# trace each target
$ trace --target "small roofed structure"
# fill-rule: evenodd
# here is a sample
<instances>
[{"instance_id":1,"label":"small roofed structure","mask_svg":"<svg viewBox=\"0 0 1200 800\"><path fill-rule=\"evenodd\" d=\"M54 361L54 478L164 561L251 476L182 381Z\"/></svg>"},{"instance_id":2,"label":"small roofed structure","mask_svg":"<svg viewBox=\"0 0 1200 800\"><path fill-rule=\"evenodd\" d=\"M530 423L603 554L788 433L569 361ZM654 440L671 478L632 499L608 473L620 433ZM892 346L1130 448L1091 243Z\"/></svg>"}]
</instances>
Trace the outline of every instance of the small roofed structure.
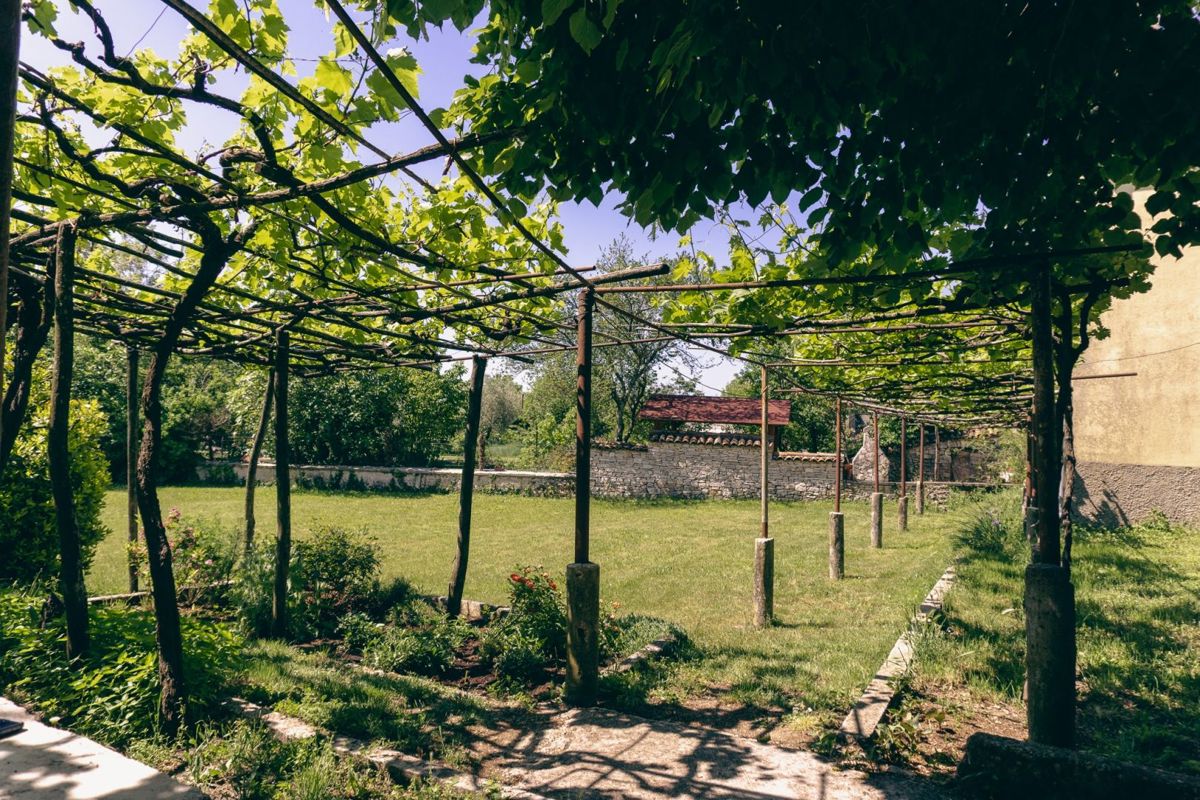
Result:
<instances>
[{"instance_id":1,"label":"small roofed structure","mask_svg":"<svg viewBox=\"0 0 1200 800\"><path fill-rule=\"evenodd\" d=\"M761 424L761 400L754 398L656 394L649 397L639 414L641 419L667 425L688 424L705 426L705 434L656 431L650 436L652 441L685 441L698 444L733 445L759 445L758 435ZM768 437L774 449L778 449L779 432L790 420L791 403L787 400L768 400ZM724 430L727 425L755 426L753 433L741 433Z\"/></svg>"},{"instance_id":2,"label":"small roofed structure","mask_svg":"<svg viewBox=\"0 0 1200 800\"><path fill-rule=\"evenodd\" d=\"M639 418L656 422L675 422L720 425L730 424L747 425L761 425L761 400L754 398L655 394L650 396L640 412ZM790 420L791 403L787 400L773 400L768 400L768 427L785 426Z\"/></svg>"}]
</instances>

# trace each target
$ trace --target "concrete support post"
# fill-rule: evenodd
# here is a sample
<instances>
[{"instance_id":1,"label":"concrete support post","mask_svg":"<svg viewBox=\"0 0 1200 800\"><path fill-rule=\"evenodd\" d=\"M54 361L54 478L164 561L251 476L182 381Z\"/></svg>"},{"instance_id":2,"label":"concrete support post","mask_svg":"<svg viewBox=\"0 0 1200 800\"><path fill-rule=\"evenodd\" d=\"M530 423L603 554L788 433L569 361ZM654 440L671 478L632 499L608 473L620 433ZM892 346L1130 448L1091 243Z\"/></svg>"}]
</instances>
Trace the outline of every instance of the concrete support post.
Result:
<instances>
[{"instance_id":1,"label":"concrete support post","mask_svg":"<svg viewBox=\"0 0 1200 800\"><path fill-rule=\"evenodd\" d=\"M925 512L925 489L923 480L918 480L916 488L916 513L922 516Z\"/></svg>"},{"instance_id":2,"label":"concrete support post","mask_svg":"<svg viewBox=\"0 0 1200 800\"><path fill-rule=\"evenodd\" d=\"M833 580L841 580L844 576L844 515L840 512L831 512L829 518L829 577Z\"/></svg>"},{"instance_id":3,"label":"concrete support post","mask_svg":"<svg viewBox=\"0 0 1200 800\"><path fill-rule=\"evenodd\" d=\"M1074 590L1067 570L1059 565L1034 563L1026 566L1024 606L1026 625L1027 716L1030 740L1040 744L1069 748L1074 746L1075 690L1076 649L1075 644L1075 605Z\"/></svg>"},{"instance_id":4,"label":"concrete support post","mask_svg":"<svg viewBox=\"0 0 1200 800\"><path fill-rule=\"evenodd\" d=\"M756 538L755 543L754 609L754 623L756 628L764 628L771 624L773 618L774 538Z\"/></svg>"},{"instance_id":5,"label":"concrete support post","mask_svg":"<svg viewBox=\"0 0 1200 800\"><path fill-rule=\"evenodd\" d=\"M898 529L901 531L908 531L908 502L909 500L907 496L901 496L898 500L897 510L898 518Z\"/></svg>"},{"instance_id":6,"label":"concrete support post","mask_svg":"<svg viewBox=\"0 0 1200 800\"><path fill-rule=\"evenodd\" d=\"M883 493L876 491L871 494L871 548L882 548L883 544Z\"/></svg>"},{"instance_id":7,"label":"concrete support post","mask_svg":"<svg viewBox=\"0 0 1200 800\"><path fill-rule=\"evenodd\" d=\"M565 700L569 704L575 706L589 706L595 703L598 689L599 663L599 606L600 566L589 562L568 564L566 572L567 610L568 619L567 634L567 667Z\"/></svg>"}]
</instances>

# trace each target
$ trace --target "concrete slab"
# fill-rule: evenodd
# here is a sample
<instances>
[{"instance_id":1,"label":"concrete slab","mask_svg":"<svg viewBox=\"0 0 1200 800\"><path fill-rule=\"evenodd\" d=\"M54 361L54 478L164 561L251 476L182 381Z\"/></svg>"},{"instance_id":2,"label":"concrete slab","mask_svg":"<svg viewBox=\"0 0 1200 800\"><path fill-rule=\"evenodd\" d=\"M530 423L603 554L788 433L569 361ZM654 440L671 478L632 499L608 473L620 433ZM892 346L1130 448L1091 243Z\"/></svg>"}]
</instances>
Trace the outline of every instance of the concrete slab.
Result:
<instances>
[{"instance_id":1,"label":"concrete slab","mask_svg":"<svg viewBox=\"0 0 1200 800\"><path fill-rule=\"evenodd\" d=\"M203 800L203 794L144 764L126 757L89 739L38 722L21 707L4 698L0 698L0 717L22 720L27 728L22 733L0 740L0 800L97 800L103 798L119 798L123 800Z\"/></svg>"},{"instance_id":2,"label":"concrete slab","mask_svg":"<svg viewBox=\"0 0 1200 800\"><path fill-rule=\"evenodd\" d=\"M550 797L589 798L679 798L683 800L776 800L932 800L946 797L941 789L927 781L904 775L840 771L812 753L776 747L718 731L641 718L602 709L578 709L543 716L542 724L504 730L471 730L478 738L472 750L486 774L507 785Z\"/></svg>"}]
</instances>

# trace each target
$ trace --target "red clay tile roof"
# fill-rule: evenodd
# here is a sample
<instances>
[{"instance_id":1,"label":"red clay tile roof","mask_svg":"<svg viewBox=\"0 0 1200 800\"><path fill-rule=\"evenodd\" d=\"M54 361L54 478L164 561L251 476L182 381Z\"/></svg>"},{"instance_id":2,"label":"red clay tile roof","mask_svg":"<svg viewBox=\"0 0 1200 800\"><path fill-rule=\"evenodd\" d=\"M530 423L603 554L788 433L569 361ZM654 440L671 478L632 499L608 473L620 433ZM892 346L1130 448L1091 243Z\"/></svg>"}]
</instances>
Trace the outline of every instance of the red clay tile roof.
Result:
<instances>
[{"instance_id":1,"label":"red clay tile roof","mask_svg":"<svg viewBox=\"0 0 1200 800\"><path fill-rule=\"evenodd\" d=\"M650 396L639 414L640 418L649 420L722 424L761 424L760 400L753 398L742 398L659 394ZM768 424L773 425L786 425L790 418L790 400L768 400Z\"/></svg>"}]
</instances>

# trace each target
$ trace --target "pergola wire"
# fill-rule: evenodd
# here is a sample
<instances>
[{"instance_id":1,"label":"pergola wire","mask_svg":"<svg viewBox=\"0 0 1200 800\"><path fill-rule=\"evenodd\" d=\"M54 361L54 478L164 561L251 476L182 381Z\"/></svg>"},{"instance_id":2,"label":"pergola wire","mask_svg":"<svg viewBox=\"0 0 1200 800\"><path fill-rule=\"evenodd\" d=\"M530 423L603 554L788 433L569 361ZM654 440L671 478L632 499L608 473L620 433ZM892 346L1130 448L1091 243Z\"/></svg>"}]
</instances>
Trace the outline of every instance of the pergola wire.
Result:
<instances>
[{"instance_id":1,"label":"pergola wire","mask_svg":"<svg viewBox=\"0 0 1200 800\"><path fill-rule=\"evenodd\" d=\"M249 193L203 163L223 151L193 160L109 118L31 66L22 63L21 77L42 96L41 112L22 115L19 122L43 126L70 164L91 178L91 184L20 156L15 163L50 180L101 196L123 209L97 214L75 207L71 219L54 221L18 208L13 216L31 227L12 238L14 270L44 282L57 229L66 223L78 228L86 242L155 266L165 275L188 279L188 271L169 261L201 246L162 230L189 215L258 209L315 238L305 244L315 259L294 249L281 259L247 245L247 257L270 260L279 273L302 275L339 295L316 297L293 284L264 297L227 281L215 285L200 305L177 351L260 365L271 364L274 333L283 328L290 330L290 355L300 374L391 366L427 367L477 356L522 358L574 349L569 322L518 305L578 288L594 289L598 306L631 319L646 335L624 340L599 332L598 348L673 340L746 363L785 371L796 384L795 369L856 370L840 391L820 391L862 402L892 403L915 418L968 405L991 418L1015 419L1029 384L1027 369L984 377L950 370L975 363L948 357L947 343L932 341L928 350L908 344L902 358L879 358L879 348L861 347L837 358L793 361L746 347L739 354L717 343L741 339L894 334L973 328L994 333L987 345L1023 342L1023 322L978 308L973 319L942 322L920 320L948 312L943 308L874 310L838 319L811 319L780 329L733 323L666 323L650 320L606 299L606 294L755 290L889 283L903 287L1041 261L1128 251L1128 247L1080 248L1058 252L1002 255L909 272L698 284L602 285L655 272L585 277L586 268L572 267L528 229L462 155L465 151L509 134L447 139L338 0L328 4L359 48L437 142L404 155L390 155L267 67L185 0L162 0L230 57L344 139L363 145L383 160L304 183L275 163L270 173L279 186ZM437 190L411 171L413 166L442 157L450 158L491 205L499 224L512 227L538 253L524 257L527 263L549 258L554 270L519 270L487 264L450 264L427 240L416 244L425 254L365 228L326 194L401 171L430 191ZM180 294L155 284L82 268L77 271L79 329L136 347L147 346ZM95 152L79 152L54 119L64 109L80 112L99 127L111 129L147 154L217 187L145 207L118 179L95 164ZM127 59L117 56L106 21L90 0L79 0L78 7L93 21L103 53L99 63L88 57L82 45L50 39L95 78L158 96L207 103L239 115L254 128L255 112L209 91L153 84ZM332 273L319 255L324 248L347 250L396 276L392 283L371 285ZM348 241L335 240L291 204L309 200ZM450 267L474 277L447 280L402 267L403 263L434 272ZM16 198L27 205L58 206L53 199L21 191ZM912 375L912 368L947 368L937 374ZM498 308L486 321L470 313ZM954 404L944 400L948 390L959 393ZM453 340L443 337L446 327L458 334Z\"/></svg>"}]
</instances>

